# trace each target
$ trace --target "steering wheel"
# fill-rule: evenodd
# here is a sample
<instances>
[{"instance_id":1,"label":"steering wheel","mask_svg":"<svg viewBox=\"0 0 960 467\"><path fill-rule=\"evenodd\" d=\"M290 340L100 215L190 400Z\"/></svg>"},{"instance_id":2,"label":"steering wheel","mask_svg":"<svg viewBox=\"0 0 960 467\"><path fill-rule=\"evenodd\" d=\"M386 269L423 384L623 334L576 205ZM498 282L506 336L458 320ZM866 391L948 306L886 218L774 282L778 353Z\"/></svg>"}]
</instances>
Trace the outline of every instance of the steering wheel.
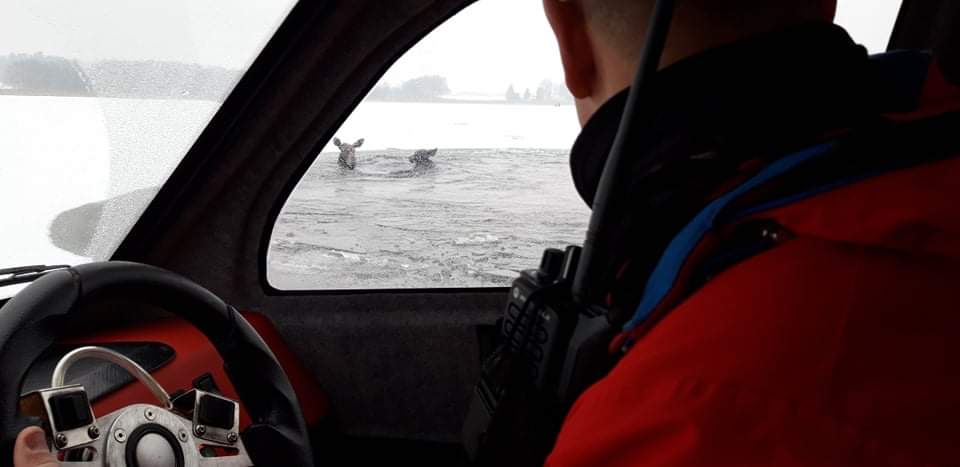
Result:
<instances>
[{"instance_id":1,"label":"steering wheel","mask_svg":"<svg viewBox=\"0 0 960 467\"><path fill-rule=\"evenodd\" d=\"M59 453L63 465L147 467L151 465L202 466L280 465L314 466L307 430L292 386L274 355L249 323L237 311L208 290L177 274L152 266L128 262L100 262L50 272L20 292L0 310L0 457L2 465L12 459L13 443L20 429L41 419L55 453ZM209 339L224 361L224 367L253 423L241 434L237 432L237 403L216 395L194 390L171 401L168 394L137 364L104 348L80 348L60 360L50 388L22 397L18 392L31 364L64 333L69 321L81 317L89 304L101 300L122 298L163 308L189 321ZM62 385L63 374L72 362L81 358L103 358L120 365L150 387L160 405L136 404L91 421L85 412L90 409L83 387ZM81 462L71 462L67 450L88 448ZM226 451L228 456L212 457Z\"/></svg>"}]
</instances>

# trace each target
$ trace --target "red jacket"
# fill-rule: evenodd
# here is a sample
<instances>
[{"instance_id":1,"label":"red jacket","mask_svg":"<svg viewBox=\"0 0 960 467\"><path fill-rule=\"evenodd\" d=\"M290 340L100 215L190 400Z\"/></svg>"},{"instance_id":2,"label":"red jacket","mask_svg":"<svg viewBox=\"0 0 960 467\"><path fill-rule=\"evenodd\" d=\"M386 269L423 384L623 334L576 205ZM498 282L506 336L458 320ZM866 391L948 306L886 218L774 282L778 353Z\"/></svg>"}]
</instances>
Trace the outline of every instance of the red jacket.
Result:
<instances>
[{"instance_id":1,"label":"red jacket","mask_svg":"<svg viewBox=\"0 0 960 467\"><path fill-rule=\"evenodd\" d=\"M884 174L755 216L776 221L792 234L777 246L726 269L682 301L638 339L609 375L586 391L571 410L547 464L551 466L800 465L829 466L960 465L960 197L960 158L951 158ZM928 91L924 111L898 116L904 120L957 108L956 90L950 98ZM942 85L942 79L934 75L933 84Z\"/></svg>"}]
</instances>

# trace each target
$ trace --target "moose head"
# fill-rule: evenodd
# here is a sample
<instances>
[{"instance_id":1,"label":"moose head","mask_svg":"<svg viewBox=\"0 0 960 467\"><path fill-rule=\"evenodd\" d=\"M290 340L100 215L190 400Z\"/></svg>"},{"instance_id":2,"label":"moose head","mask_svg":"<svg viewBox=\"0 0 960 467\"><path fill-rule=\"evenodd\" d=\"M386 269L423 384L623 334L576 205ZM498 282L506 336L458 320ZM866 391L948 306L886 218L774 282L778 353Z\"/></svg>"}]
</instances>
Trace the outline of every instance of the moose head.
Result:
<instances>
[{"instance_id":1,"label":"moose head","mask_svg":"<svg viewBox=\"0 0 960 467\"><path fill-rule=\"evenodd\" d=\"M343 143L340 139L335 137L333 141L334 145L337 146L340 150L338 161L340 167L352 170L356 167L356 160L355 149L359 147L364 143L364 139L362 138L358 140L353 144Z\"/></svg>"},{"instance_id":2,"label":"moose head","mask_svg":"<svg viewBox=\"0 0 960 467\"><path fill-rule=\"evenodd\" d=\"M417 150L413 155L409 157L409 161L417 165L426 164L432 163L433 162L429 159L437 153L437 149L430 150Z\"/></svg>"}]
</instances>

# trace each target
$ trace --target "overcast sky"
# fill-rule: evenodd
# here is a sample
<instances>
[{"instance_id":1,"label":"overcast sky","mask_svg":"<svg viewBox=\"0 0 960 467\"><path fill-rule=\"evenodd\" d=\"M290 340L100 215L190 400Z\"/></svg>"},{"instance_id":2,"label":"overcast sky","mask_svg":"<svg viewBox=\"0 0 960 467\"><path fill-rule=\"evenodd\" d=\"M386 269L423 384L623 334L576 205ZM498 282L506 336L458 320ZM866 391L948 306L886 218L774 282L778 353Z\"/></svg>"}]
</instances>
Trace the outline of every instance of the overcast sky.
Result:
<instances>
[{"instance_id":1,"label":"overcast sky","mask_svg":"<svg viewBox=\"0 0 960 467\"><path fill-rule=\"evenodd\" d=\"M40 52L88 61L104 59L157 59L243 68L249 64L289 10L291 0L14 0L5 2L0 20L0 54ZM439 74L447 77L456 93L502 93L511 82L520 89L534 87L544 78L563 81L559 58L539 0L482 0L440 27L398 62L383 79L394 83L424 74ZM840 0L838 21L873 52L884 50L901 0Z\"/></svg>"},{"instance_id":2,"label":"overcast sky","mask_svg":"<svg viewBox=\"0 0 960 467\"><path fill-rule=\"evenodd\" d=\"M12 52L31 53L39 51L51 55L60 55L83 60L118 59L155 59L208 64L234 68L244 68L286 15L294 2L290 0L6 0L0 12L0 54Z\"/></svg>"}]
</instances>

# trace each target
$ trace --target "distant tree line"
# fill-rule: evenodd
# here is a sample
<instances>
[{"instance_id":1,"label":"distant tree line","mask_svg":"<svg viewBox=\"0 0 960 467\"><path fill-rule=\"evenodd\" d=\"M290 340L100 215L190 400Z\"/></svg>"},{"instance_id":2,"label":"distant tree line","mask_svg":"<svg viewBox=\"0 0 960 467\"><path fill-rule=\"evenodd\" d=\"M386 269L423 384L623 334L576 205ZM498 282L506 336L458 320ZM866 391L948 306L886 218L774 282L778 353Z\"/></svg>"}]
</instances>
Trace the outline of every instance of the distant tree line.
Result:
<instances>
[{"instance_id":1,"label":"distant tree line","mask_svg":"<svg viewBox=\"0 0 960 467\"><path fill-rule=\"evenodd\" d=\"M445 96L449 95L451 91L448 85L446 78L438 75L427 75L407 80L396 86L392 86L388 83L380 83L368 94L367 99L375 101L433 101L440 100Z\"/></svg>"},{"instance_id":2,"label":"distant tree line","mask_svg":"<svg viewBox=\"0 0 960 467\"><path fill-rule=\"evenodd\" d=\"M417 101L422 102L462 102L450 96L451 90L445 77L437 75L427 75L404 81L395 87L389 83L381 82L371 90L366 99L370 101L405 102ZM522 94L518 93L513 85L509 86L504 97L504 101L512 103L553 104L571 104L574 99L565 86L548 79L544 79L533 92L528 88Z\"/></svg>"},{"instance_id":3,"label":"distant tree line","mask_svg":"<svg viewBox=\"0 0 960 467\"><path fill-rule=\"evenodd\" d=\"M190 99L222 101L240 76L240 71L220 67L164 61L152 61L108 60L82 64L75 60L35 53L0 56L0 94L27 94L171 99Z\"/></svg>"},{"instance_id":4,"label":"distant tree line","mask_svg":"<svg viewBox=\"0 0 960 467\"><path fill-rule=\"evenodd\" d=\"M62 57L36 53L0 55L0 94L58 95L170 99L190 99L222 101L241 75L242 71L218 67L167 61L150 61L112 60L83 63ZM446 78L438 75L427 75L404 81L395 87L387 83L378 84L366 97L374 101L453 101L448 98L451 92ZM526 88L521 95L511 84L504 95L504 100L511 103L564 104L573 103L573 98L564 86L545 78L534 91Z\"/></svg>"},{"instance_id":5,"label":"distant tree line","mask_svg":"<svg viewBox=\"0 0 960 467\"><path fill-rule=\"evenodd\" d=\"M534 94L528 87L521 95L516 89L512 83L506 91L504 97L507 102L520 103L551 104L569 104L573 103L574 99L564 84L556 83L549 79L544 79L538 86Z\"/></svg>"}]
</instances>

